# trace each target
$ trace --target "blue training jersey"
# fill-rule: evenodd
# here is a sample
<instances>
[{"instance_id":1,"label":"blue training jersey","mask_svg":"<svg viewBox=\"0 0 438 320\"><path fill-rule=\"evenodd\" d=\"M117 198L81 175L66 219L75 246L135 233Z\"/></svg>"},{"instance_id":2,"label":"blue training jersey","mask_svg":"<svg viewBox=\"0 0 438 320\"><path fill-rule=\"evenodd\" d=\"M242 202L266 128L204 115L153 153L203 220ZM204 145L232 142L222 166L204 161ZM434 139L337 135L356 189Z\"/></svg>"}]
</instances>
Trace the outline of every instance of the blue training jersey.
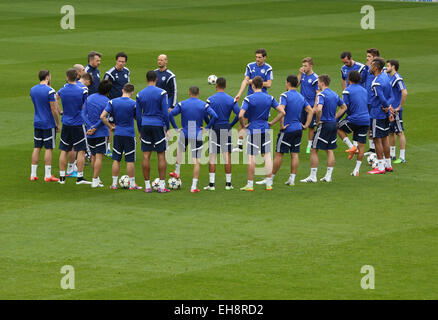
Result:
<instances>
[{"instance_id":1,"label":"blue training jersey","mask_svg":"<svg viewBox=\"0 0 438 320\"><path fill-rule=\"evenodd\" d=\"M284 126L289 125L281 132L291 132L299 130L302 130L301 117L303 112L307 106L311 107L307 100L300 93L293 89L288 91L281 94L280 99L280 105L284 105L285 107Z\"/></svg>"},{"instance_id":2,"label":"blue training jersey","mask_svg":"<svg viewBox=\"0 0 438 320\"><path fill-rule=\"evenodd\" d=\"M206 100L207 106L209 106L214 110L218 117L215 122L213 128L216 129L220 129L225 127L230 129L238 120L238 116L240 109L236 100L225 92L218 92ZM234 112L236 115L232 122L229 123L231 112Z\"/></svg>"},{"instance_id":3,"label":"blue training jersey","mask_svg":"<svg viewBox=\"0 0 438 320\"><path fill-rule=\"evenodd\" d=\"M393 108L398 108L401 102L402 94L402 90L406 89L403 79L398 73L396 73L390 78L390 82L392 90L392 94L390 100L390 104L391 104ZM404 109L403 108L402 106L400 110Z\"/></svg>"},{"instance_id":4,"label":"blue training jersey","mask_svg":"<svg viewBox=\"0 0 438 320\"><path fill-rule=\"evenodd\" d=\"M359 72L361 76L361 82L362 86L365 86L366 78L366 65L363 64L355 61L351 67L346 67L348 66L344 65L341 67L341 74L342 80L345 80L347 86L349 85L348 78L348 74L352 71L354 70Z\"/></svg>"},{"instance_id":5,"label":"blue training jersey","mask_svg":"<svg viewBox=\"0 0 438 320\"><path fill-rule=\"evenodd\" d=\"M253 134L255 132L264 132L269 131L270 128L268 122L269 117L270 113L270 108L276 109L279 105L275 98L265 93L261 92L256 92L253 94L245 97L242 105L242 109L246 111L246 116L248 119L249 127L248 125L249 134Z\"/></svg>"},{"instance_id":6,"label":"blue training jersey","mask_svg":"<svg viewBox=\"0 0 438 320\"><path fill-rule=\"evenodd\" d=\"M247 65L245 73L245 76L247 76L251 79L255 78L256 76L260 76L263 80L265 82L269 80L273 80L273 73L272 68L269 64L265 63L261 66L258 66L256 62L252 62ZM248 96L252 94L254 92L251 85L249 85L247 94ZM262 92L267 93L267 88L263 86L262 91Z\"/></svg>"},{"instance_id":7,"label":"blue training jersey","mask_svg":"<svg viewBox=\"0 0 438 320\"><path fill-rule=\"evenodd\" d=\"M76 126L84 124L81 114L82 107L86 99L87 92L76 84L66 83L57 93L61 98L63 108L62 123L65 125Z\"/></svg>"},{"instance_id":8,"label":"blue training jersey","mask_svg":"<svg viewBox=\"0 0 438 320\"><path fill-rule=\"evenodd\" d=\"M85 102L82 110L81 115L86 125L87 129L96 128L95 134L91 135L87 135L88 138L93 138L104 137L109 136L109 130L103 123L100 118L101 114L105 108L109 100L107 97L98 93L95 93L87 98Z\"/></svg>"},{"instance_id":9,"label":"blue training jersey","mask_svg":"<svg viewBox=\"0 0 438 320\"><path fill-rule=\"evenodd\" d=\"M382 72L382 73L375 77L371 85L373 91L371 99L371 103L370 118L375 119L384 119L390 115L382 110L382 107L388 108L390 104L391 94L391 85L388 77L386 72Z\"/></svg>"},{"instance_id":10,"label":"blue training jersey","mask_svg":"<svg viewBox=\"0 0 438 320\"><path fill-rule=\"evenodd\" d=\"M210 128L218 117L215 111L204 102L199 99L194 97L190 97L190 98L178 103L176 107L170 112L169 116L173 126L177 128L176 124L173 117L181 113L181 120L182 132L186 138L193 139L201 140L202 136L200 133L202 129L201 128L206 117L208 115L212 118L207 125L206 130Z\"/></svg>"},{"instance_id":11,"label":"blue training jersey","mask_svg":"<svg viewBox=\"0 0 438 320\"><path fill-rule=\"evenodd\" d=\"M352 123L359 126L367 126L370 124L370 120L368 108L368 101L367 90L363 86L356 84L350 84L343 92L343 100L347 107L347 113L348 115L347 120Z\"/></svg>"},{"instance_id":12,"label":"blue training jersey","mask_svg":"<svg viewBox=\"0 0 438 320\"><path fill-rule=\"evenodd\" d=\"M328 88L326 88L321 92L317 94L317 105L322 105L322 112L320 120L322 122L336 122L335 116L338 106L340 106L344 103L342 100L335 92Z\"/></svg>"},{"instance_id":13,"label":"blue training jersey","mask_svg":"<svg viewBox=\"0 0 438 320\"><path fill-rule=\"evenodd\" d=\"M315 72L310 75L305 74L307 73L303 73L301 77L300 83L301 89L300 91L303 96L311 107L313 107L315 102L316 92L318 89L318 76Z\"/></svg>"},{"instance_id":14,"label":"blue training jersey","mask_svg":"<svg viewBox=\"0 0 438 320\"><path fill-rule=\"evenodd\" d=\"M114 121L116 127L113 135L135 137L134 119L136 116L136 102L128 97L119 97L108 102L105 110L109 113L113 115Z\"/></svg>"},{"instance_id":15,"label":"blue training jersey","mask_svg":"<svg viewBox=\"0 0 438 320\"><path fill-rule=\"evenodd\" d=\"M136 103L136 115L138 130L140 131L142 126L147 125L164 127L169 130L168 104L166 91L155 86L148 86L137 94Z\"/></svg>"},{"instance_id":16,"label":"blue training jersey","mask_svg":"<svg viewBox=\"0 0 438 320\"><path fill-rule=\"evenodd\" d=\"M163 72L158 69L154 70L154 71L157 75L157 81L156 86L166 91L168 96L168 105L170 108L174 108L176 106L177 102L177 89L176 78L174 74L168 69L166 68Z\"/></svg>"},{"instance_id":17,"label":"blue training jersey","mask_svg":"<svg viewBox=\"0 0 438 320\"><path fill-rule=\"evenodd\" d=\"M80 80L77 80L76 83L79 87L83 89L86 94L86 98L90 95L88 94L89 92L88 87L83 84Z\"/></svg>"},{"instance_id":18,"label":"blue training jersey","mask_svg":"<svg viewBox=\"0 0 438 320\"><path fill-rule=\"evenodd\" d=\"M130 81L130 72L128 68L124 67L120 70L118 70L114 67L113 67L105 73L104 79L106 80L110 80L112 84L112 86L111 90L109 94L110 99L115 99L113 98L121 97L123 93L122 92L123 86Z\"/></svg>"},{"instance_id":19,"label":"blue training jersey","mask_svg":"<svg viewBox=\"0 0 438 320\"><path fill-rule=\"evenodd\" d=\"M88 64L85 68L85 70L86 72L91 74L93 79L93 83L88 87L88 94L91 95L98 92L98 87L100 83L100 71L96 68L94 68Z\"/></svg>"},{"instance_id":20,"label":"blue training jersey","mask_svg":"<svg viewBox=\"0 0 438 320\"><path fill-rule=\"evenodd\" d=\"M51 110L50 103L56 100L55 97L55 90L49 86L45 84L39 84L31 88L30 93L31 98L34 105L35 112L34 117L34 127L38 129L50 129L56 127L55 121Z\"/></svg>"}]
</instances>

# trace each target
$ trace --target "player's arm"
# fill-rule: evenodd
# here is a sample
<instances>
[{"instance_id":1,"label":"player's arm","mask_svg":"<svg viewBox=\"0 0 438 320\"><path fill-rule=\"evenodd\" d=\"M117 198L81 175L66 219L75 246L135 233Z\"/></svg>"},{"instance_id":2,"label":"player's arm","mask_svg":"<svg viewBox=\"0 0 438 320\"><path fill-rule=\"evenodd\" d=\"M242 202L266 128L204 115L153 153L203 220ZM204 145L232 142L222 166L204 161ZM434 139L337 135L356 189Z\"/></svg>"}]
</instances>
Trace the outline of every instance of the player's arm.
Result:
<instances>
[{"instance_id":1,"label":"player's arm","mask_svg":"<svg viewBox=\"0 0 438 320\"><path fill-rule=\"evenodd\" d=\"M235 100L238 102L243 92L250 83L251 80L250 80L249 76L245 76L244 80L242 81L241 86L238 93L235 97Z\"/></svg>"},{"instance_id":2,"label":"player's arm","mask_svg":"<svg viewBox=\"0 0 438 320\"><path fill-rule=\"evenodd\" d=\"M234 100L233 111L235 113L235 117L232 122L231 122L229 126L230 126L231 129L239 120L239 115L240 109L236 100Z\"/></svg>"},{"instance_id":3,"label":"player's arm","mask_svg":"<svg viewBox=\"0 0 438 320\"><path fill-rule=\"evenodd\" d=\"M85 102L83 107L81 111L81 116L83 120L86 124L89 129L92 129L92 125L88 118L88 112L87 103Z\"/></svg>"},{"instance_id":4,"label":"player's arm","mask_svg":"<svg viewBox=\"0 0 438 320\"><path fill-rule=\"evenodd\" d=\"M344 79L342 79L342 89L345 90L346 86L346 80Z\"/></svg>"},{"instance_id":5,"label":"player's arm","mask_svg":"<svg viewBox=\"0 0 438 320\"><path fill-rule=\"evenodd\" d=\"M314 112L312 107L309 105L307 105L304 110L307 112L307 117L306 122L303 126L303 130L307 129L312 121Z\"/></svg>"},{"instance_id":6,"label":"player's arm","mask_svg":"<svg viewBox=\"0 0 438 320\"><path fill-rule=\"evenodd\" d=\"M298 81L297 87L299 87L301 83L301 79L304 72L303 68L302 66L299 70L298 77L297 75Z\"/></svg>"},{"instance_id":7,"label":"player's arm","mask_svg":"<svg viewBox=\"0 0 438 320\"><path fill-rule=\"evenodd\" d=\"M271 88L272 84L273 76L273 72L271 67L266 73L266 81L263 82L263 87L267 88L267 89Z\"/></svg>"},{"instance_id":8,"label":"player's arm","mask_svg":"<svg viewBox=\"0 0 438 320\"><path fill-rule=\"evenodd\" d=\"M162 99L161 104L162 112L165 124L166 131L168 131L170 129L169 122L168 103L168 98L167 93L165 90L163 94L162 92Z\"/></svg>"},{"instance_id":9,"label":"player's arm","mask_svg":"<svg viewBox=\"0 0 438 320\"><path fill-rule=\"evenodd\" d=\"M343 115L347 110L350 105L350 99L349 95L350 95L349 91L345 90L343 92L343 102L344 102L337 111L335 115L335 118L338 119L342 117Z\"/></svg>"},{"instance_id":10,"label":"player's arm","mask_svg":"<svg viewBox=\"0 0 438 320\"><path fill-rule=\"evenodd\" d=\"M178 130L178 127L175 121L174 116L175 116L181 113L181 105L182 104L178 103L175 108L172 109L169 114L169 120L174 129Z\"/></svg>"},{"instance_id":11,"label":"player's arm","mask_svg":"<svg viewBox=\"0 0 438 320\"><path fill-rule=\"evenodd\" d=\"M319 126L322 113L322 109L324 104L324 95L321 93L319 93L316 98L317 100L315 104L314 111L314 112L316 115L316 122Z\"/></svg>"},{"instance_id":12,"label":"player's arm","mask_svg":"<svg viewBox=\"0 0 438 320\"><path fill-rule=\"evenodd\" d=\"M272 85L272 80L268 80L265 82L263 82L263 87L267 88L269 89Z\"/></svg>"},{"instance_id":13,"label":"player's arm","mask_svg":"<svg viewBox=\"0 0 438 320\"><path fill-rule=\"evenodd\" d=\"M58 102L62 99L61 98L57 92L55 96L56 101L56 105L58 114L61 115L63 114L63 110L60 107L60 103Z\"/></svg>"},{"instance_id":14,"label":"player's arm","mask_svg":"<svg viewBox=\"0 0 438 320\"><path fill-rule=\"evenodd\" d=\"M141 132L142 120L142 109L141 102L140 102L138 94L137 93L136 102L136 119L138 131L139 133Z\"/></svg>"},{"instance_id":15,"label":"player's arm","mask_svg":"<svg viewBox=\"0 0 438 320\"><path fill-rule=\"evenodd\" d=\"M277 116L270 122L269 123L270 126L272 126L282 119L284 118L285 113L284 108L285 110L285 106L281 104L280 104L275 108L278 112Z\"/></svg>"},{"instance_id":16,"label":"player's arm","mask_svg":"<svg viewBox=\"0 0 438 320\"><path fill-rule=\"evenodd\" d=\"M206 112L210 117L210 121L208 123L206 127L206 129L210 129L211 127L214 123L218 117L217 113L210 107L208 105L205 110L205 114Z\"/></svg>"},{"instance_id":17,"label":"player's arm","mask_svg":"<svg viewBox=\"0 0 438 320\"><path fill-rule=\"evenodd\" d=\"M397 112L401 109L405 102L407 98L407 89L403 89L401 92L401 100L400 105L394 110Z\"/></svg>"},{"instance_id":18,"label":"player's arm","mask_svg":"<svg viewBox=\"0 0 438 320\"><path fill-rule=\"evenodd\" d=\"M389 101L388 101L384 95L382 87L377 83L374 84L374 89L377 97L382 105L383 105L382 109L385 113L389 113L388 112L390 105Z\"/></svg>"},{"instance_id":19,"label":"player's arm","mask_svg":"<svg viewBox=\"0 0 438 320\"><path fill-rule=\"evenodd\" d=\"M170 77L168 80L169 93L168 94L169 104L169 108L171 108L171 109L175 107L177 102L177 88L176 79L173 75L171 79Z\"/></svg>"},{"instance_id":20,"label":"player's arm","mask_svg":"<svg viewBox=\"0 0 438 320\"><path fill-rule=\"evenodd\" d=\"M100 119L104 125L105 124L110 130L112 130L116 127L112 125L111 125L108 120L108 117L110 113L106 110L108 109L106 107L102 112L100 116ZM95 127L93 130L95 131Z\"/></svg>"},{"instance_id":21,"label":"player's arm","mask_svg":"<svg viewBox=\"0 0 438 320\"><path fill-rule=\"evenodd\" d=\"M55 121L56 127L57 132L59 132L60 127L59 114L58 109L59 109L57 101L56 100L54 101L50 101L50 105L51 111Z\"/></svg>"}]
</instances>

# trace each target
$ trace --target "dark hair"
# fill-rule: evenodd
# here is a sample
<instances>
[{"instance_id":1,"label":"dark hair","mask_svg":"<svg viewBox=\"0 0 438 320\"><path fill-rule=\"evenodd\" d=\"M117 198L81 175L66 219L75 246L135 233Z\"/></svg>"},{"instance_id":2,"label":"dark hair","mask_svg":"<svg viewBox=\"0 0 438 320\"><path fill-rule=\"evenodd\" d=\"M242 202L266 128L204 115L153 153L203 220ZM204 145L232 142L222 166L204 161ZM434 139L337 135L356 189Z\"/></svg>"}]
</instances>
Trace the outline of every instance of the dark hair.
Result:
<instances>
[{"instance_id":1,"label":"dark hair","mask_svg":"<svg viewBox=\"0 0 438 320\"><path fill-rule=\"evenodd\" d=\"M217 77L216 83L218 88L223 89L227 88L226 87L226 79L223 77L219 77L218 79Z\"/></svg>"},{"instance_id":2,"label":"dark hair","mask_svg":"<svg viewBox=\"0 0 438 320\"><path fill-rule=\"evenodd\" d=\"M130 93L134 92L134 85L130 83L126 83L123 87L123 90L128 93Z\"/></svg>"},{"instance_id":3,"label":"dark hair","mask_svg":"<svg viewBox=\"0 0 438 320\"><path fill-rule=\"evenodd\" d=\"M189 88L189 92L190 94L195 96L199 95L199 87L195 86L192 86Z\"/></svg>"},{"instance_id":4,"label":"dark hair","mask_svg":"<svg viewBox=\"0 0 438 320\"><path fill-rule=\"evenodd\" d=\"M340 58L343 59L347 57L349 60L353 57L352 56L351 52L347 51L345 51L341 53Z\"/></svg>"},{"instance_id":5,"label":"dark hair","mask_svg":"<svg viewBox=\"0 0 438 320\"><path fill-rule=\"evenodd\" d=\"M102 95L106 95L111 91L112 85L111 81L107 80L104 80L100 82L98 88L98 93Z\"/></svg>"},{"instance_id":6,"label":"dark hair","mask_svg":"<svg viewBox=\"0 0 438 320\"><path fill-rule=\"evenodd\" d=\"M318 77L318 81L324 83L324 85L328 87L330 84L331 79L330 78L327 74L323 74Z\"/></svg>"},{"instance_id":7,"label":"dark hair","mask_svg":"<svg viewBox=\"0 0 438 320\"><path fill-rule=\"evenodd\" d=\"M380 55L379 50L376 48L368 48L366 52L374 56L375 57L379 57Z\"/></svg>"},{"instance_id":8,"label":"dark hair","mask_svg":"<svg viewBox=\"0 0 438 320\"><path fill-rule=\"evenodd\" d=\"M40 81L44 81L46 78L46 77L50 75L50 74L49 70L40 70L38 76Z\"/></svg>"},{"instance_id":9,"label":"dark hair","mask_svg":"<svg viewBox=\"0 0 438 320\"><path fill-rule=\"evenodd\" d=\"M127 53L121 52L120 52L116 54L115 59L116 60L120 57L124 57L126 60L125 61L129 60L128 59L127 55L125 54Z\"/></svg>"},{"instance_id":10,"label":"dark hair","mask_svg":"<svg viewBox=\"0 0 438 320\"><path fill-rule=\"evenodd\" d=\"M90 82L90 87L93 83L93 77L91 73L84 73L81 77L81 79L83 79Z\"/></svg>"},{"instance_id":11,"label":"dark hair","mask_svg":"<svg viewBox=\"0 0 438 320\"><path fill-rule=\"evenodd\" d=\"M66 75L69 81L75 81L77 78L77 73L76 69L72 68L70 68L66 71Z\"/></svg>"},{"instance_id":12,"label":"dark hair","mask_svg":"<svg viewBox=\"0 0 438 320\"><path fill-rule=\"evenodd\" d=\"M287 77L287 81L291 86L292 87L296 88L298 85L298 77L295 75L290 75Z\"/></svg>"},{"instance_id":13,"label":"dark hair","mask_svg":"<svg viewBox=\"0 0 438 320\"><path fill-rule=\"evenodd\" d=\"M151 70L146 73L146 79L148 82L152 82L156 81L157 77L157 74L153 71Z\"/></svg>"},{"instance_id":14,"label":"dark hair","mask_svg":"<svg viewBox=\"0 0 438 320\"><path fill-rule=\"evenodd\" d=\"M374 64L377 68L379 71L383 70L383 69L385 66L385 60L379 57L373 59L372 64Z\"/></svg>"},{"instance_id":15,"label":"dark hair","mask_svg":"<svg viewBox=\"0 0 438 320\"><path fill-rule=\"evenodd\" d=\"M261 49L257 49L255 52L255 54L262 54L263 57L266 57L267 55L267 51L263 48L259 48Z\"/></svg>"},{"instance_id":16,"label":"dark hair","mask_svg":"<svg viewBox=\"0 0 438 320\"><path fill-rule=\"evenodd\" d=\"M252 83L256 89L262 89L263 87L263 79L259 76L257 76L252 79Z\"/></svg>"},{"instance_id":17,"label":"dark hair","mask_svg":"<svg viewBox=\"0 0 438 320\"><path fill-rule=\"evenodd\" d=\"M307 57L303 59L302 62L303 63L307 62L308 63L313 66L314 64L313 59L311 57Z\"/></svg>"},{"instance_id":18,"label":"dark hair","mask_svg":"<svg viewBox=\"0 0 438 320\"><path fill-rule=\"evenodd\" d=\"M399 61L394 59L389 59L391 60L387 60L387 64L388 63L395 67L395 70L398 71L399 67Z\"/></svg>"},{"instance_id":19,"label":"dark hair","mask_svg":"<svg viewBox=\"0 0 438 320\"><path fill-rule=\"evenodd\" d=\"M349 83L353 83L356 84L360 82L361 80L361 76L359 72L355 70L354 70L350 72L349 71L348 78Z\"/></svg>"},{"instance_id":20,"label":"dark hair","mask_svg":"<svg viewBox=\"0 0 438 320\"><path fill-rule=\"evenodd\" d=\"M88 55L88 61L89 63L92 58L93 60L96 55L100 57L102 56L101 53L95 51L91 51Z\"/></svg>"}]
</instances>

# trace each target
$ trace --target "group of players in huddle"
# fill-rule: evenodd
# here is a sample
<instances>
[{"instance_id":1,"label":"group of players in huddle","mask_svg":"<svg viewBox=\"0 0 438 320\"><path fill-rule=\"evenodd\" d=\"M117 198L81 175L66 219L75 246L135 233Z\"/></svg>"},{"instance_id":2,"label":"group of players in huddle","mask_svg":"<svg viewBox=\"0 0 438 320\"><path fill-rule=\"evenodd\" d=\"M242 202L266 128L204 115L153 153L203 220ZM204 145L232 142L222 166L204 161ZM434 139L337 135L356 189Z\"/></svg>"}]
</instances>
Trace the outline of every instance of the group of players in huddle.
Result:
<instances>
[{"instance_id":1,"label":"group of players in huddle","mask_svg":"<svg viewBox=\"0 0 438 320\"><path fill-rule=\"evenodd\" d=\"M319 181L331 182L335 161L334 152L338 134L348 147L349 160L357 155L356 165L351 175L358 176L365 152L366 141L369 136L370 152L376 152L379 165L368 174L382 174L393 171L392 162L405 163L405 141L401 108L406 100L407 91L402 78L398 73L399 64L398 60L383 60L376 48L367 49L367 61L365 65L353 60L350 52L343 52L340 57L342 61L342 100L330 87L331 78L325 74L318 76L313 70L313 59L309 57L303 59L298 75L289 75L285 81L286 91L281 94L279 102L266 91L272 86L273 74L272 67L265 62L267 55L265 48L256 50L256 61L248 64L239 92L234 98L226 93L226 79L221 77L216 80L216 93L205 101L199 100L199 87L190 86L188 99L177 103L177 88L175 75L167 68L167 55L158 56L158 69L146 72L147 85L133 100L134 86L129 82L130 72L125 66L128 56L124 52L117 53L115 67L107 71L101 82L99 69L101 54L94 51L89 54L87 67L76 65L66 71L67 83L57 92L50 87L51 77L49 70L40 70L39 75L40 83L31 89L30 94L35 107L34 128L34 144L30 181L38 180L37 169L40 151L45 148L45 180L65 184L67 177L77 177L76 184L90 184L94 188L104 186L99 177L104 154L113 158L111 189L116 189L121 161L124 153L130 189L152 192L150 180L150 160L152 151L157 153L159 178L158 193L170 192L165 183L166 169L166 153L171 125L180 132L175 170L169 174L179 180L183 152L189 147L194 165L191 193L200 192L197 186L203 143L202 135L206 129L209 133L209 184L204 190L215 190L215 176L217 156L221 152L225 162L226 190L232 190L231 177L231 152L243 151L243 138L246 131L246 149L248 156L248 182L239 190L254 191L255 157L260 154L264 157L266 178L255 183L265 185L266 190L272 190L273 179L280 168L285 153L291 154L291 170L287 185L294 185L299 162L299 155L303 129L308 129L308 144L305 152L310 154L310 176L299 181L304 183L317 182L318 150L325 150L327 154L327 172ZM136 120L143 154L142 169L145 182L144 189L135 183L136 138L134 120ZM55 146L56 132L60 132L59 179L51 173L52 151ZM89 153L93 170L93 178L91 182L84 179L83 172L87 152ZM270 129L278 122L280 127L272 163ZM239 137L236 148L232 149L231 128L239 121ZM395 159L395 136L399 137L400 157ZM239 109L238 102L247 86L248 92ZM176 125L174 117L181 113L181 129ZM269 122L271 107L279 113ZM112 155L108 143L113 133ZM234 111L235 116L231 123L229 118ZM59 118L62 114L62 131ZM353 143L348 136L352 132Z\"/></svg>"}]
</instances>

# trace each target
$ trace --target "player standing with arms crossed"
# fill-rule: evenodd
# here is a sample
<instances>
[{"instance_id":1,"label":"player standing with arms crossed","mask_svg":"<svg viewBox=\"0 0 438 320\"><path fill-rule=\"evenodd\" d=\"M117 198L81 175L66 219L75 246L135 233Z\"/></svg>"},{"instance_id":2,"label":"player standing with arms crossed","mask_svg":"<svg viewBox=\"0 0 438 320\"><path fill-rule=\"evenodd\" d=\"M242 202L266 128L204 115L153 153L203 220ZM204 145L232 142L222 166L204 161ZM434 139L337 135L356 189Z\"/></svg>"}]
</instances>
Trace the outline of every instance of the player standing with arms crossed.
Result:
<instances>
[{"instance_id":1,"label":"player standing with arms crossed","mask_svg":"<svg viewBox=\"0 0 438 320\"><path fill-rule=\"evenodd\" d=\"M88 64L85 68L85 72L89 73L91 74L93 78L93 82L88 86L88 94L91 95L97 92L100 81L100 72L98 68L100 66L101 60L101 54L95 51L91 51L88 55Z\"/></svg>"},{"instance_id":2,"label":"player standing with arms crossed","mask_svg":"<svg viewBox=\"0 0 438 320\"><path fill-rule=\"evenodd\" d=\"M177 102L177 86L175 74L167 68L168 58L166 54L160 54L157 60L158 68L154 70L157 75L157 82L156 87L163 89L167 92L168 96L168 100L169 112L176 106Z\"/></svg>"}]
</instances>

